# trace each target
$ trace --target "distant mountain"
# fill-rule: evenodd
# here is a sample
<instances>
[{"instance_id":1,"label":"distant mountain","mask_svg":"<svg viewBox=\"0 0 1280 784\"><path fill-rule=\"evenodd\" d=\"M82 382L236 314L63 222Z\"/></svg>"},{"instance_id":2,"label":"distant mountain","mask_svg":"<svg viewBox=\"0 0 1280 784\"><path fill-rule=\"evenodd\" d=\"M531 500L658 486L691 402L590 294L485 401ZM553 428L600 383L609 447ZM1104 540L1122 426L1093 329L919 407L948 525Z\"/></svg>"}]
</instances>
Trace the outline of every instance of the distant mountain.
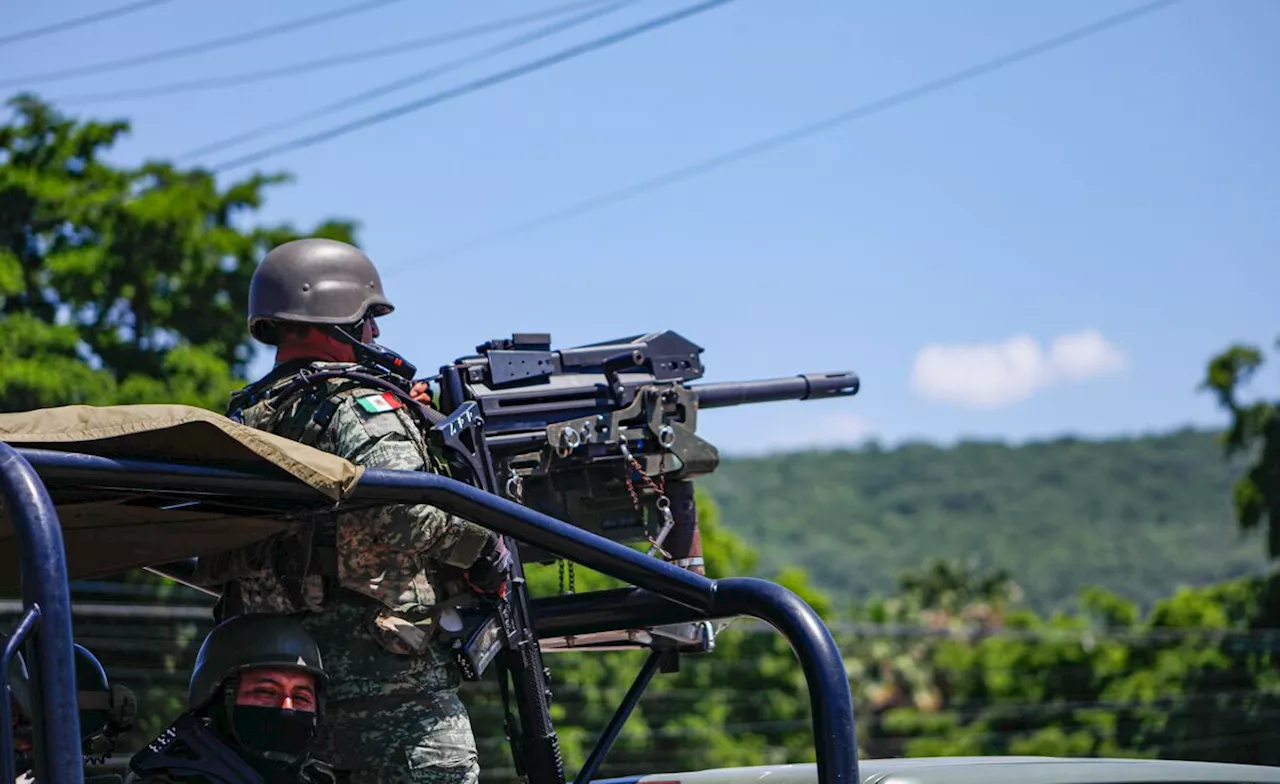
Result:
<instances>
[{"instance_id":1,"label":"distant mountain","mask_svg":"<svg viewBox=\"0 0 1280 784\"><path fill-rule=\"evenodd\" d=\"M1016 446L981 441L948 448L918 444L883 450L812 452L756 458L725 458L716 473L697 482L719 503L724 525L760 549L762 575L786 565L799 565L840 604L865 598L870 592L893 593L899 573L932 557L976 557L981 564L1008 569L1025 592L1027 601L1040 610L1070 606L1079 590L1095 583L1144 603L1169 595L1180 585L1209 583L1260 570L1265 564L1260 536L1241 536L1230 512L1231 484L1240 467L1226 463L1212 432L1184 430L1163 435L1100 441L1067 439Z\"/></svg>"}]
</instances>

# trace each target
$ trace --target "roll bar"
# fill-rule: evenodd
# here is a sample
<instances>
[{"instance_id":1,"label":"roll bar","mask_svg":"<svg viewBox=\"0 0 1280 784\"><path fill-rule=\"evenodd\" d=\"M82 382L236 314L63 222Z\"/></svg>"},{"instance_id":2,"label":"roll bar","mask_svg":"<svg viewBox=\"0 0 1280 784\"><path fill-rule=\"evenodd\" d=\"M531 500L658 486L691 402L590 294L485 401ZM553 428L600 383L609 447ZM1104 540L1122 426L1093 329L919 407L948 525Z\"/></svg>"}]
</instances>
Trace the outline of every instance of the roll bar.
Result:
<instances>
[{"instance_id":1,"label":"roll bar","mask_svg":"<svg viewBox=\"0 0 1280 784\"><path fill-rule=\"evenodd\" d=\"M366 469L348 499L353 503L426 503L634 586L630 588L537 599L533 603L535 632L541 637L747 616L766 621L788 640L802 667L810 697L819 784L859 784L853 700L842 657L831 634L817 613L796 594L773 582L744 576L712 580L457 480L430 473ZM44 716L36 723L37 775L40 781L83 783L75 689L67 571L58 517L47 487L117 491L241 499L257 497L319 505L323 502L310 486L274 476L190 464L124 459L44 449L16 449L0 442L0 495L17 532L22 561L22 596L27 613L4 653L30 632L30 659L38 662L32 683ZM646 665L578 777L581 784L593 773L656 668L656 658ZM182 563L154 570L182 579ZM6 766L13 764L10 738L0 744Z\"/></svg>"},{"instance_id":2,"label":"roll bar","mask_svg":"<svg viewBox=\"0 0 1280 784\"><path fill-rule=\"evenodd\" d=\"M25 661L30 677L33 714L34 768L35 780L83 784L84 765L81 754L81 737L76 683L69 586L61 528L54 504L40 477L27 460L9 444L0 442L0 502L8 513L19 547L23 614L0 652L0 673L7 680L13 658L25 645ZM0 782L15 781L15 758L9 701L6 689L0 708Z\"/></svg>"}]
</instances>

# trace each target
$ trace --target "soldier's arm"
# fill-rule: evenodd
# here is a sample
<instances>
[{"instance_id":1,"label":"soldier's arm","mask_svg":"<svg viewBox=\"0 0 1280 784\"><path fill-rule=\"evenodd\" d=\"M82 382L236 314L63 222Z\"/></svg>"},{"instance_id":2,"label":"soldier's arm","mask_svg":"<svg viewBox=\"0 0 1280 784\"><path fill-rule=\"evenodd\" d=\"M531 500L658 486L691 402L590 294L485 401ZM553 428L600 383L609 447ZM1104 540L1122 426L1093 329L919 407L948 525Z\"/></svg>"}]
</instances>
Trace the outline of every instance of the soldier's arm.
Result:
<instances>
[{"instance_id":1,"label":"soldier's arm","mask_svg":"<svg viewBox=\"0 0 1280 784\"><path fill-rule=\"evenodd\" d=\"M331 438L334 453L354 463L365 467L395 470L428 471L432 469L422 457L422 440L411 435L412 419L402 410L370 410L371 404L361 404L360 395L345 399L338 408L327 431ZM379 517L381 534L399 549L428 555L443 563L462 568L470 567L489 538L489 530L427 504L390 506Z\"/></svg>"}]
</instances>

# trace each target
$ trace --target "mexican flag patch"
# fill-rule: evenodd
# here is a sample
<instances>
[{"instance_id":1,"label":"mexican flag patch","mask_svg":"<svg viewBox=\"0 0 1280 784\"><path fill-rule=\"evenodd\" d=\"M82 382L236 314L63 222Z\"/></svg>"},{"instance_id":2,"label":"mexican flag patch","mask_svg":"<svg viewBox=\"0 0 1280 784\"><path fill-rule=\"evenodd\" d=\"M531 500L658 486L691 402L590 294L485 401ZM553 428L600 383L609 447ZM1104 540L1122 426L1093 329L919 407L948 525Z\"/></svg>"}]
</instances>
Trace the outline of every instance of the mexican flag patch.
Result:
<instances>
[{"instance_id":1,"label":"mexican flag patch","mask_svg":"<svg viewBox=\"0 0 1280 784\"><path fill-rule=\"evenodd\" d=\"M374 413L387 412L403 407L403 402L392 393L387 392L364 396L357 399L358 405L367 412Z\"/></svg>"}]
</instances>

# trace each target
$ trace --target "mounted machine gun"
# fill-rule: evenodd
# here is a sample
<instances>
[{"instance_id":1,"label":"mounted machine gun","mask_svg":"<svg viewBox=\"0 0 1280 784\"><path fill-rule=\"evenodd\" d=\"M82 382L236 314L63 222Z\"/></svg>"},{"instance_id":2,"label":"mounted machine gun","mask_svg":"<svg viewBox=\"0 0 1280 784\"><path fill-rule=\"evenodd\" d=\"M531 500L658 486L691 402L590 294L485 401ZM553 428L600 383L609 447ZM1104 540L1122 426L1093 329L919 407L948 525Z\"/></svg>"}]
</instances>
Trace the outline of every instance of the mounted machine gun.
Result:
<instances>
[{"instance_id":1,"label":"mounted machine gun","mask_svg":"<svg viewBox=\"0 0 1280 784\"><path fill-rule=\"evenodd\" d=\"M618 543L650 542L647 553L702 575L704 571L692 478L713 472L719 464L718 450L696 433L699 409L781 400L804 400L857 394L861 382L853 373L820 373L759 381L693 385L687 382L703 377L702 348L670 330L553 351L548 333L523 333L479 345L476 353L444 366L430 381L439 385L438 408L445 416L429 433L452 459L453 467L473 485ZM615 647L642 637L656 650L710 650L714 643L711 625L705 622L653 627L579 641L566 636L554 644L536 638L522 562L551 563L553 554L512 540L507 543L516 554L512 595L487 603L476 616L473 605L455 608L465 620L455 634L455 655L466 679L479 680L496 659L505 705L509 670L520 720L507 711L507 727L518 771L528 766L563 776L563 765L550 715L549 674L540 657L545 647ZM641 692L657 665L657 658L636 683ZM624 722L633 704L614 721Z\"/></svg>"},{"instance_id":2,"label":"mounted machine gun","mask_svg":"<svg viewBox=\"0 0 1280 784\"><path fill-rule=\"evenodd\" d=\"M712 473L720 463L717 448L696 434L699 410L773 401L819 399L857 394L861 383L854 373L815 373L769 380L692 385L687 382L703 377L702 349L673 331L663 331L554 351L548 334L525 333L479 345L475 355L460 358L431 379L440 385L439 409L449 415L448 423L437 427L442 441L465 459L467 471L475 477L492 474L498 493L609 539L626 543L648 540L655 555L674 533L669 558L684 566L697 566L696 516L690 479ZM527 547L521 552L527 562L549 563L550 555ZM483 432L483 447L474 439L478 430Z\"/></svg>"}]
</instances>

